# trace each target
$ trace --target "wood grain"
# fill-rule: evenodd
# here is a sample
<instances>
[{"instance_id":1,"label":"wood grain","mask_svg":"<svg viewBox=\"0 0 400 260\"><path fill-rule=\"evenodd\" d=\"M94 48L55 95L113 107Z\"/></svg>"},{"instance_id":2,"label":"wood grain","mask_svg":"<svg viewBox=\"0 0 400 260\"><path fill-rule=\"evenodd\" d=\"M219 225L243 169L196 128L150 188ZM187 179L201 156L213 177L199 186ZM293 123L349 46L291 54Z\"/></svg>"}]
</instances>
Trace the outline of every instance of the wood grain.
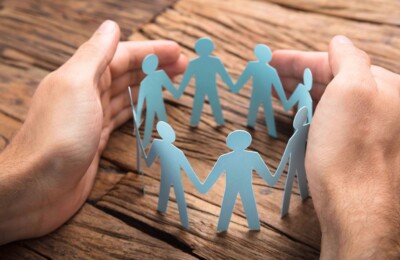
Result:
<instances>
[{"instance_id":1,"label":"wood grain","mask_svg":"<svg viewBox=\"0 0 400 260\"><path fill-rule=\"evenodd\" d=\"M77 259L99 259L104 258L109 259L142 259L161 258L184 259L194 259L194 257L177 249L166 243L148 235L138 229L127 226L125 223L97 209L90 205L86 204L73 219L68 222L60 229L47 236L37 239L20 242L20 244L31 250L38 252L45 256L58 259L64 258Z\"/></svg>"},{"instance_id":2,"label":"wood grain","mask_svg":"<svg viewBox=\"0 0 400 260\"><path fill-rule=\"evenodd\" d=\"M129 38L133 40L156 39L169 39L177 41L189 57L194 57L193 47L196 39L203 36L210 36L216 44L215 55L219 56L236 80L249 59L253 59L253 48L258 43L266 43L273 49L293 49L326 51L330 38L336 34L345 34L354 40L355 44L371 55L373 63L400 73L398 62L400 55L400 32L397 2L393 1L377 6L375 1L295 1L287 0L257 1L231 0L225 1L199 0L182 0L152 19L175 1L170 0L125 2L107 0L88 2L70 0L59 2L33 0L23 1L6 0L0 4L0 123L0 150L7 145L24 120L37 85L46 74L60 65L71 55L79 44L86 40L101 21L110 17L121 24L124 39L135 29L140 29ZM0 248L1 258L118 258L272 258L277 259L318 258L320 245L320 230L311 199L301 202L295 182L289 214L284 220L279 218L285 174L274 189L269 187L254 173L253 184L262 227L260 232L249 232L244 212L239 198L235 208L229 231L223 235L215 232L225 185L224 178L220 179L207 195L200 195L182 172L191 228L184 231L180 225L174 195L172 191L167 214L161 215L156 210L160 177L158 162L151 168L144 168L146 193L142 195L140 177L136 171L134 140L131 123L127 123L113 134L101 161L98 176L88 202L76 216L57 231L43 238L15 243ZM184 151L200 178L204 180L219 155L230 151L224 142L228 133L237 129L245 129L251 88L248 84L238 95L230 93L225 85L219 84L219 92L226 122L224 127L216 128L209 105L205 105L200 127L192 130L188 126L195 87L190 85L181 100L177 100L165 92L168 117L177 134L176 145ZM260 152L271 170L275 171L287 141L292 132L292 112L284 112L280 103L274 99L274 107L279 135L277 139L268 138L262 112L258 117L256 130L251 132L254 139L250 149Z\"/></svg>"},{"instance_id":3,"label":"wood grain","mask_svg":"<svg viewBox=\"0 0 400 260\"><path fill-rule=\"evenodd\" d=\"M304 11L325 14L333 16L341 17L352 20L362 21L380 24L386 24L400 26L400 2L396 0L370 0L358 1L338 0L332 1L310 0L266 0L269 2L273 2L286 7Z\"/></svg>"}]
</instances>

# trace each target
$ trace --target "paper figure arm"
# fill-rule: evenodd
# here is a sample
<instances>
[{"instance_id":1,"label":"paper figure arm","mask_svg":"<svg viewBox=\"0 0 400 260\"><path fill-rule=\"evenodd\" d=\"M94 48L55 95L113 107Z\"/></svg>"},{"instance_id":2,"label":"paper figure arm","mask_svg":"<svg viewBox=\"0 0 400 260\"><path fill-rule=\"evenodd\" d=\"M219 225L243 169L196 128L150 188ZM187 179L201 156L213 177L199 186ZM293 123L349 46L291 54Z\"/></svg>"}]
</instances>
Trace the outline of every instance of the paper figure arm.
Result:
<instances>
[{"instance_id":1,"label":"paper figure arm","mask_svg":"<svg viewBox=\"0 0 400 260\"><path fill-rule=\"evenodd\" d=\"M269 186L274 186L275 184L275 180L273 175L272 177L272 174L265 163L260 154L257 154L256 161L255 160L254 170L266 181Z\"/></svg>"},{"instance_id":2,"label":"paper figure arm","mask_svg":"<svg viewBox=\"0 0 400 260\"><path fill-rule=\"evenodd\" d=\"M231 77L224 66L220 60L218 60L218 73L222 79L228 86L231 90L233 93L233 89L235 88L235 85L234 85Z\"/></svg>"},{"instance_id":3,"label":"paper figure arm","mask_svg":"<svg viewBox=\"0 0 400 260\"><path fill-rule=\"evenodd\" d=\"M190 62L185 71L181 82L177 93L177 98L181 97L184 91L188 85L194 74L194 71L193 66Z\"/></svg>"},{"instance_id":4,"label":"paper figure arm","mask_svg":"<svg viewBox=\"0 0 400 260\"><path fill-rule=\"evenodd\" d=\"M286 111L289 109L286 109L287 105L287 100L286 95L278 74L274 68L274 73L272 79L272 83Z\"/></svg>"},{"instance_id":5,"label":"paper figure arm","mask_svg":"<svg viewBox=\"0 0 400 260\"><path fill-rule=\"evenodd\" d=\"M162 83L165 88L176 98L179 98L179 90L177 89L176 88L168 76L163 70L162 72Z\"/></svg>"},{"instance_id":6,"label":"paper figure arm","mask_svg":"<svg viewBox=\"0 0 400 260\"><path fill-rule=\"evenodd\" d=\"M198 190L203 194L204 194L208 192L211 187L212 187L222 174L225 170L223 166L224 165L220 157L216 163L200 189Z\"/></svg>"},{"instance_id":7,"label":"paper figure arm","mask_svg":"<svg viewBox=\"0 0 400 260\"><path fill-rule=\"evenodd\" d=\"M235 85L235 88L231 91L237 94L240 90L249 79L250 79L251 75L250 71L250 67L248 64L246 67L239 78Z\"/></svg>"},{"instance_id":8,"label":"paper figure arm","mask_svg":"<svg viewBox=\"0 0 400 260\"><path fill-rule=\"evenodd\" d=\"M285 108L286 112L287 111L295 105L300 99L301 90L300 89L301 85L299 84L286 103Z\"/></svg>"},{"instance_id":9,"label":"paper figure arm","mask_svg":"<svg viewBox=\"0 0 400 260\"><path fill-rule=\"evenodd\" d=\"M188 160L182 152L181 155L181 166L195 187L198 191L201 191L203 185L194 171Z\"/></svg>"},{"instance_id":10,"label":"paper figure arm","mask_svg":"<svg viewBox=\"0 0 400 260\"><path fill-rule=\"evenodd\" d=\"M289 142L286 147L281 159L281 160L273 177L274 179L273 185L271 186L274 186L277 182L279 178L282 174L289 160L290 156L290 152L288 149L290 141L289 139Z\"/></svg>"},{"instance_id":11,"label":"paper figure arm","mask_svg":"<svg viewBox=\"0 0 400 260\"><path fill-rule=\"evenodd\" d=\"M138 100L136 108L136 121L138 125L140 124L142 111L145 99L146 94L145 91L146 91L144 86L141 83L139 93Z\"/></svg>"},{"instance_id":12,"label":"paper figure arm","mask_svg":"<svg viewBox=\"0 0 400 260\"><path fill-rule=\"evenodd\" d=\"M147 156L144 150L142 145L142 151L144 155L146 163L147 166L150 167L158 156L159 156L158 151L158 145L157 141L154 141L151 147L148 155Z\"/></svg>"}]
</instances>

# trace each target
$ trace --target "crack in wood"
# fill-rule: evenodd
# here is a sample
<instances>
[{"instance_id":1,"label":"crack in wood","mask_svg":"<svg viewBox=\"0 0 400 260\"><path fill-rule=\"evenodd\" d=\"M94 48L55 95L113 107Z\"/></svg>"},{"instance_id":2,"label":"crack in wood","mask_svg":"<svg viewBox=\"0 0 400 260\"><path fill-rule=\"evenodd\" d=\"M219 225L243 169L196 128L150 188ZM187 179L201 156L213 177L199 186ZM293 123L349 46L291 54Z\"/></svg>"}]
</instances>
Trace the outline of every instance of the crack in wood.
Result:
<instances>
[{"instance_id":1,"label":"crack in wood","mask_svg":"<svg viewBox=\"0 0 400 260\"><path fill-rule=\"evenodd\" d=\"M129 226L139 230L153 237L155 237L186 253L190 255L199 259L204 259L204 258L194 253L192 248L178 240L176 237L168 233L164 232L149 225L136 219L135 219L115 210L105 207L97 205L92 205L102 211L120 220Z\"/></svg>"}]
</instances>

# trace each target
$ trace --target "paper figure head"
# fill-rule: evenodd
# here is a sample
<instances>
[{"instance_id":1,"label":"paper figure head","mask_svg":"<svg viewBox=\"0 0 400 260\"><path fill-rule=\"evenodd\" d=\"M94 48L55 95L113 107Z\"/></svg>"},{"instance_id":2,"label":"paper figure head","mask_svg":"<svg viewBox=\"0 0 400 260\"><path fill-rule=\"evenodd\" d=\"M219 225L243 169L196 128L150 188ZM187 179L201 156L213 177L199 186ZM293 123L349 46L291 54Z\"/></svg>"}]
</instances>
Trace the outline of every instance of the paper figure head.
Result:
<instances>
[{"instance_id":1,"label":"paper figure head","mask_svg":"<svg viewBox=\"0 0 400 260\"><path fill-rule=\"evenodd\" d=\"M176 135L172 127L167 123L163 121L159 121L157 124L157 131L161 138L167 142L172 143L176 140Z\"/></svg>"},{"instance_id":2,"label":"paper figure head","mask_svg":"<svg viewBox=\"0 0 400 260\"><path fill-rule=\"evenodd\" d=\"M142 65L142 69L145 74L149 74L157 69L158 65L158 57L154 54L148 54L143 61Z\"/></svg>"},{"instance_id":3,"label":"paper figure head","mask_svg":"<svg viewBox=\"0 0 400 260\"><path fill-rule=\"evenodd\" d=\"M271 61L272 57L272 53L270 49L267 45L263 44L258 44L254 49L254 53L256 57L259 61L267 63Z\"/></svg>"},{"instance_id":4,"label":"paper figure head","mask_svg":"<svg viewBox=\"0 0 400 260\"><path fill-rule=\"evenodd\" d=\"M211 53L214 49L214 45L213 41L209 38L208 37L205 37L198 39L195 44L195 52L201 56L207 56L211 54Z\"/></svg>"},{"instance_id":5,"label":"paper figure head","mask_svg":"<svg viewBox=\"0 0 400 260\"><path fill-rule=\"evenodd\" d=\"M226 142L228 147L233 150L235 151L238 150L243 150L250 146L252 139L251 135L246 131L242 130L238 130L231 132L227 137Z\"/></svg>"},{"instance_id":6,"label":"paper figure head","mask_svg":"<svg viewBox=\"0 0 400 260\"><path fill-rule=\"evenodd\" d=\"M304 86L308 89L306 90L310 91L312 87L312 82L313 80L311 70L308 68L307 67L304 71L303 76Z\"/></svg>"},{"instance_id":7,"label":"paper figure head","mask_svg":"<svg viewBox=\"0 0 400 260\"><path fill-rule=\"evenodd\" d=\"M308 116L308 111L307 107L303 107L299 109L294 118L293 125L295 129L299 129L300 128L307 122Z\"/></svg>"}]
</instances>

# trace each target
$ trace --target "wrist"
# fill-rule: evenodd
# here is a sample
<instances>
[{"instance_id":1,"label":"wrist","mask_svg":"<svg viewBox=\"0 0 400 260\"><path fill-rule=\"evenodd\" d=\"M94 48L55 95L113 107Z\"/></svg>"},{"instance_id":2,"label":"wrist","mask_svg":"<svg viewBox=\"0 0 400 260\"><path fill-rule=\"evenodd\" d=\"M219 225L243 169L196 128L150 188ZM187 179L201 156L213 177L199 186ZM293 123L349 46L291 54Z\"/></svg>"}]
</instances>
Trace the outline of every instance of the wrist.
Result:
<instances>
[{"instance_id":1,"label":"wrist","mask_svg":"<svg viewBox=\"0 0 400 260\"><path fill-rule=\"evenodd\" d=\"M399 208L395 199L389 196L391 186L376 182L372 179L368 180L366 175L364 179L358 180L358 183L352 183L351 177L347 179L347 183L343 180L335 179L334 183L330 188L325 190L324 200L318 203L325 204L322 211L319 212L319 217L322 235L321 252L323 252L322 258L332 259L363 258L383 258L388 259L398 257L400 253L400 224L398 220ZM388 173L381 167L380 174ZM347 172L348 176L357 173Z\"/></svg>"},{"instance_id":2,"label":"wrist","mask_svg":"<svg viewBox=\"0 0 400 260\"><path fill-rule=\"evenodd\" d=\"M2 170L0 174L0 245L12 241L35 236L39 231L42 216L41 214L44 207L46 198L43 193L43 186L39 175L48 171L48 165L44 159L45 157L40 148L36 152L31 150L27 143L22 143L18 141L18 134L11 143L0 155L0 163Z\"/></svg>"}]
</instances>

